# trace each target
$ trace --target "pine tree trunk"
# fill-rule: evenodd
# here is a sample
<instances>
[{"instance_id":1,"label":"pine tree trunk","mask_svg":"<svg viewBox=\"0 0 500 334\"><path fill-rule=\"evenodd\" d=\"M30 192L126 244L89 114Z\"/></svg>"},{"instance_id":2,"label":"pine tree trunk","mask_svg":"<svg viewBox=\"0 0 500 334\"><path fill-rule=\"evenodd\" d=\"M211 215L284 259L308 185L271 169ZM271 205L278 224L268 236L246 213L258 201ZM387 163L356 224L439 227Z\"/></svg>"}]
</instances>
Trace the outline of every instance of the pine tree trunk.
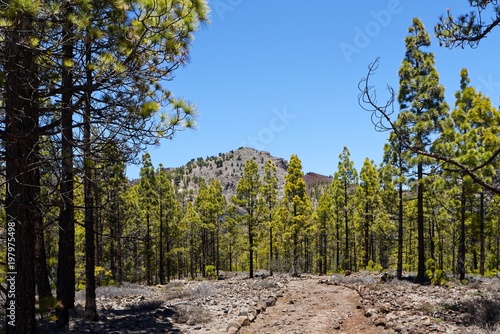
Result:
<instances>
[{"instance_id":1,"label":"pine tree trunk","mask_svg":"<svg viewBox=\"0 0 500 334\"><path fill-rule=\"evenodd\" d=\"M43 220L41 216L36 220L35 231L36 229L35 249L36 257L35 272L37 293L40 300L52 298L52 293L48 276L46 257L44 236L43 229Z\"/></svg>"},{"instance_id":2,"label":"pine tree trunk","mask_svg":"<svg viewBox=\"0 0 500 334\"><path fill-rule=\"evenodd\" d=\"M365 268L367 267L370 259L370 249L369 244L370 242L369 237L370 239L369 226L369 206L367 202L365 207L365 211L364 238L364 258L363 260Z\"/></svg>"},{"instance_id":3,"label":"pine tree trunk","mask_svg":"<svg viewBox=\"0 0 500 334\"><path fill-rule=\"evenodd\" d=\"M122 241L123 227L121 222L118 222L117 241L116 239L117 247L117 262L118 266L117 275L117 280L120 285L123 281L124 275L123 268L124 270L123 263L123 245Z\"/></svg>"},{"instance_id":4,"label":"pine tree trunk","mask_svg":"<svg viewBox=\"0 0 500 334\"><path fill-rule=\"evenodd\" d=\"M35 91L38 87L36 65L33 54L29 47L29 40L32 33L32 19L26 15L16 21L17 25L5 34L5 78L5 133L4 137L7 187L5 203L5 208L7 220L6 232L7 236L7 271L6 276L7 288L6 313L6 333L35 333L36 328L35 315L35 225L40 219L38 200L40 182L39 177L36 154L36 147L38 140L38 135L37 131L39 114L36 104L36 95Z\"/></svg>"},{"instance_id":5,"label":"pine tree trunk","mask_svg":"<svg viewBox=\"0 0 500 334\"><path fill-rule=\"evenodd\" d=\"M348 215L348 211L347 207L348 203L347 195L347 182L345 182L344 187L344 207L345 239L345 253L344 266L344 270L349 270L351 269L350 262L349 239L349 232Z\"/></svg>"},{"instance_id":6,"label":"pine tree trunk","mask_svg":"<svg viewBox=\"0 0 500 334\"><path fill-rule=\"evenodd\" d=\"M336 232L336 270L339 271L340 267L340 225L339 216L341 215L337 215Z\"/></svg>"},{"instance_id":7,"label":"pine tree trunk","mask_svg":"<svg viewBox=\"0 0 500 334\"><path fill-rule=\"evenodd\" d=\"M327 248L328 250L327 243L327 234L326 230L327 230L326 222L327 218L323 218L323 225L321 237L321 251L323 260L321 273L326 276L327 268Z\"/></svg>"},{"instance_id":8,"label":"pine tree trunk","mask_svg":"<svg viewBox=\"0 0 500 334\"><path fill-rule=\"evenodd\" d=\"M53 298L48 275L46 256L45 242L44 237L43 222L43 218L41 213L38 218L35 222L35 229L36 233L35 242L35 247L36 259L35 268L36 286L40 304L43 304L44 301L48 301ZM41 194L40 189L40 171L38 167L36 170L37 175L36 178L38 183L38 192L37 197L40 199ZM36 149L37 153L36 155L38 156L38 146Z\"/></svg>"},{"instance_id":9,"label":"pine tree trunk","mask_svg":"<svg viewBox=\"0 0 500 334\"><path fill-rule=\"evenodd\" d=\"M253 239L252 222L253 216L250 214L248 222L249 243L249 277L252 278L254 277L254 272L253 253Z\"/></svg>"},{"instance_id":10,"label":"pine tree trunk","mask_svg":"<svg viewBox=\"0 0 500 334\"><path fill-rule=\"evenodd\" d=\"M170 281L173 275L172 270L172 263L171 250L172 246L171 245L171 233L170 228L169 221L165 221L165 233L166 255L166 268L167 282L171 282ZM180 265L178 269L180 270Z\"/></svg>"},{"instance_id":11,"label":"pine tree trunk","mask_svg":"<svg viewBox=\"0 0 500 334\"><path fill-rule=\"evenodd\" d=\"M74 308L75 286L75 253L74 198L73 144L73 122L72 99L73 78L72 69L62 66L62 73L61 121L61 152L62 156L61 167L62 172L61 176L60 193L61 201L59 217L59 244L57 278L57 299L62 303L56 312L58 327L63 328L67 328L69 321L69 309ZM70 3L67 3L64 9L66 21L63 26L62 33L64 39L62 48L63 60L72 60L73 56L73 25L69 17L72 15L73 10Z\"/></svg>"},{"instance_id":12,"label":"pine tree trunk","mask_svg":"<svg viewBox=\"0 0 500 334\"><path fill-rule=\"evenodd\" d=\"M85 291L86 295L85 310L85 318L95 322L98 318L96 300L95 258L95 236L93 187L92 182L92 168L91 147L91 91L86 91L86 102L84 114L84 132L83 136L84 146L84 201L85 211L84 215L85 235ZM86 43L86 60L89 65L91 62L91 50L90 39ZM87 84L92 84L92 71L87 70Z\"/></svg>"},{"instance_id":13,"label":"pine tree trunk","mask_svg":"<svg viewBox=\"0 0 500 334\"><path fill-rule=\"evenodd\" d=\"M425 249L424 234L425 230L424 223L423 190L423 166L420 162L417 167L417 180L418 184L417 191L417 229L418 243L417 247L418 257L418 261L417 282L423 282L426 280L425 267Z\"/></svg>"},{"instance_id":14,"label":"pine tree trunk","mask_svg":"<svg viewBox=\"0 0 500 334\"><path fill-rule=\"evenodd\" d=\"M466 215L465 216L466 210L466 199L465 186L463 183L463 177L462 180L461 201L460 214L461 212L460 223L460 228L459 243L457 261L457 272L460 280L465 280L465 265L466 247L465 243L466 237L465 235L466 231L465 227Z\"/></svg>"},{"instance_id":15,"label":"pine tree trunk","mask_svg":"<svg viewBox=\"0 0 500 334\"><path fill-rule=\"evenodd\" d=\"M273 229L271 225L269 228L269 240L270 244L269 265L269 275L272 276L273 276ZM270 215L270 222L272 222L272 219Z\"/></svg>"},{"instance_id":16,"label":"pine tree trunk","mask_svg":"<svg viewBox=\"0 0 500 334\"><path fill-rule=\"evenodd\" d=\"M401 280L402 279L403 267L403 231L404 233L403 226L404 213L403 200L403 183L399 181L398 188L398 244L397 267L397 278ZM403 175L403 168L401 159L401 154L402 148L400 142L398 154L399 168L399 172L400 176Z\"/></svg>"},{"instance_id":17,"label":"pine tree trunk","mask_svg":"<svg viewBox=\"0 0 500 334\"><path fill-rule=\"evenodd\" d=\"M153 285L152 281L151 250L151 246L150 223L150 218L149 211L146 215L146 229L147 227L146 234L145 246L146 264L146 274L147 284L149 285Z\"/></svg>"},{"instance_id":18,"label":"pine tree trunk","mask_svg":"<svg viewBox=\"0 0 500 334\"><path fill-rule=\"evenodd\" d=\"M484 276L485 272L485 220L484 199L484 192L481 192L480 195L480 249L480 264L479 269L480 275Z\"/></svg>"},{"instance_id":19,"label":"pine tree trunk","mask_svg":"<svg viewBox=\"0 0 500 334\"><path fill-rule=\"evenodd\" d=\"M163 228L164 230L163 223L163 208L162 201L161 186L160 184L159 203L159 223L160 221L159 228L159 280L161 285L165 285L165 272L164 253Z\"/></svg>"},{"instance_id":20,"label":"pine tree trunk","mask_svg":"<svg viewBox=\"0 0 500 334\"><path fill-rule=\"evenodd\" d=\"M298 236L298 232L294 232L293 235L293 252L292 267L293 265L292 271L292 275L293 277L297 277L299 275L298 266L299 253Z\"/></svg>"},{"instance_id":21,"label":"pine tree trunk","mask_svg":"<svg viewBox=\"0 0 500 334\"><path fill-rule=\"evenodd\" d=\"M93 205L92 190L90 170L85 170L85 177L84 185L85 207L85 265L86 270L85 275L85 287L86 293L85 314L85 318L94 321L98 319L96 303L96 298L95 259L94 218L93 214L94 210ZM86 167L85 169L90 169L90 167Z\"/></svg>"},{"instance_id":22,"label":"pine tree trunk","mask_svg":"<svg viewBox=\"0 0 500 334\"><path fill-rule=\"evenodd\" d=\"M216 226L215 237L215 248L216 246L215 253L215 260L216 276L219 277L220 263L220 222L218 218L217 221L215 225Z\"/></svg>"}]
</instances>

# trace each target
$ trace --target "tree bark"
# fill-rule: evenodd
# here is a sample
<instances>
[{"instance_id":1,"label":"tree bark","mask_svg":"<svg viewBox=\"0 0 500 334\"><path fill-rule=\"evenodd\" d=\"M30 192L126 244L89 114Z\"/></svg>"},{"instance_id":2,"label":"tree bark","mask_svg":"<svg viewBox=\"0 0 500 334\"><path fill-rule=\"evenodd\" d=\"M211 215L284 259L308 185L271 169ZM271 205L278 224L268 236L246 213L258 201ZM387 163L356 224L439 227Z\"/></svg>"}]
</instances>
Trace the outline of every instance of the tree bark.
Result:
<instances>
[{"instance_id":1,"label":"tree bark","mask_svg":"<svg viewBox=\"0 0 500 334\"><path fill-rule=\"evenodd\" d=\"M164 229L163 224L163 210L162 199L163 201L161 190L162 185L159 186L160 191L159 196L159 251L159 280L161 285L164 285L165 283L164 251L163 230Z\"/></svg>"},{"instance_id":2,"label":"tree bark","mask_svg":"<svg viewBox=\"0 0 500 334\"><path fill-rule=\"evenodd\" d=\"M88 89L86 92L86 101L84 113L83 136L84 145L83 149L84 157L84 195L85 215L84 219L85 231L85 291L86 295L85 306L85 318L95 322L98 318L96 300L95 258L95 226L93 190L92 177L92 166L93 160L91 156L91 113L92 109L91 102L91 93ZM87 64L91 64L91 48L90 37L88 37L86 43L86 60ZM89 85L93 82L91 70L86 70L87 84Z\"/></svg>"},{"instance_id":3,"label":"tree bark","mask_svg":"<svg viewBox=\"0 0 500 334\"><path fill-rule=\"evenodd\" d=\"M36 147L38 140L38 127L39 113L36 103L36 91L38 83L35 57L29 41L33 33L32 22L33 18L27 15L14 19L15 26L5 34L5 71L6 75L5 96L5 131L3 140L5 144L6 156L6 173L7 187L5 205L7 220L7 268L6 279L8 292L6 304L6 333L35 333L36 328L35 315L35 241L36 235L35 224L40 220L39 203L39 178Z\"/></svg>"},{"instance_id":4,"label":"tree bark","mask_svg":"<svg viewBox=\"0 0 500 334\"><path fill-rule=\"evenodd\" d=\"M485 219L484 198L484 192L480 192L480 227L479 231L480 235L479 234L480 244L480 262L479 269L480 275L484 276L485 272L485 262L486 258L485 251Z\"/></svg>"},{"instance_id":5,"label":"tree bark","mask_svg":"<svg viewBox=\"0 0 500 334\"><path fill-rule=\"evenodd\" d=\"M462 180L461 200L460 209L460 228L459 243L457 259L457 272L460 280L465 280L465 267L466 247L465 243L466 237L465 235L466 231L465 225L466 215L465 216L466 210L466 199L465 186L463 183L463 177Z\"/></svg>"},{"instance_id":6,"label":"tree bark","mask_svg":"<svg viewBox=\"0 0 500 334\"><path fill-rule=\"evenodd\" d=\"M38 295L40 307L53 298L49 280L47 266L45 245L43 225L43 217L40 211L38 218L35 222L35 229L36 233L35 240L35 251L36 255L35 272L37 293ZM36 182L38 182L37 196L41 202L40 175L40 170L37 166L36 171L37 175L36 178ZM36 150L36 154L38 157L39 151L38 144Z\"/></svg>"},{"instance_id":7,"label":"tree bark","mask_svg":"<svg viewBox=\"0 0 500 334\"><path fill-rule=\"evenodd\" d=\"M418 263L417 282L423 282L426 280L425 267L425 247L424 234L425 230L424 223L423 188L423 166L420 162L417 167L417 180L418 184L417 189L417 229L418 243L417 247L418 257Z\"/></svg>"},{"instance_id":8,"label":"tree bark","mask_svg":"<svg viewBox=\"0 0 500 334\"><path fill-rule=\"evenodd\" d=\"M403 202L403 186L402 182L399 182L398 195L398 249L397 272L397 278L402 280L403 266L403 219L404 215Z\"/></svg>"},{"instance_id":9,"label":"tree bark","mask_svg":"<svg viewBox=\"0 0 500 334\"><path fill-rule=\"evenodd\" d=\"M66 329L69 324L69 309L74 308L75 294L75 250L74 181L73 158L73 119L72 98L73 76L71 68L63 65L62 74L61 121L61 151L62 156L61 167L62 171L60 189L61 204L59 218L59 243L57 278L57 298L62 304L56 311L58 327ZM63 60L72 60L73 56L73 25L69 17L71 16L73 11L72 4L68 3L64 7L66 21L63 25L62 34L64 39L62 48L63 56Z\"/></svg>"}]
</instances>

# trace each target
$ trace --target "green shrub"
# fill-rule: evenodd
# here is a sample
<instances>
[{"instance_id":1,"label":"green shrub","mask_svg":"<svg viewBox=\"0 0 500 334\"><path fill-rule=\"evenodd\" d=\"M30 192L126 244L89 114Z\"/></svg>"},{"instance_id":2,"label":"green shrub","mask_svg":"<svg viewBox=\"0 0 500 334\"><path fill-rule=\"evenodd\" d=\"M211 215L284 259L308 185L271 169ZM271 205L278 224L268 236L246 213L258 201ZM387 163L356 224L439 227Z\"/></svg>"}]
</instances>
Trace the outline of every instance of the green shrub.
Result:
<instances>
[{"instance_id":1,"label":"green shrub","mask_svg":"<svg viewBox=\"0 0 500 334\"><path fill-rule=\"evenodd\" d=\"M216 279L217 277L216 273L216 269L214 265L207 265L206 267L205 265L205 270L206 276L210 279Z\"/></svg>"},{"instance_id":2,"label":"green shrub","mask_svg":"<svg viewBox=\"0 0 500 334\"><path fill-rule=\"evenodd\" d=\"M374 271L379 272L383 270L382 266L380 265L381 264L375 263L371 260L370 259L366 268L367 271Z\"/></svg>"}]
</instances>

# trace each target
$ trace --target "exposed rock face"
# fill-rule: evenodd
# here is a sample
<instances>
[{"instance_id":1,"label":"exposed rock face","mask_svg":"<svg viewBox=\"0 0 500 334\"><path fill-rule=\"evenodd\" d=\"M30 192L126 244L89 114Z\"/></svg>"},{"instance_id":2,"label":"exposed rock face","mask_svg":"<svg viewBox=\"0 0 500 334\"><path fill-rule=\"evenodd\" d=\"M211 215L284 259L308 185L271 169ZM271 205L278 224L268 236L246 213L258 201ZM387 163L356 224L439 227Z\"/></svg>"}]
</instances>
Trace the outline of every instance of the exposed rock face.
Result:
<instances>
[{"instance_id":1,"label":"exposed rock face","mask_svg":"<svg viewBox=\"0 0 500 334\"><path fill-rule=\"evenodd\" d=\"M260 177L263 177L265 164L269 159L275 164L277 171L277 175L279 196L282 197L284 190L285 176L287 172L287 160L272 156L268 151L259 151L252 148L244 147L225 153L221 153L217 156L193 159L183 166L176 168L168 168L179 191L188 194L195 194L199 186L199 182L203 179L207 181L211 179L215 179L219 180L222 186L224 197L228 200L235 194L238 181L242 177L246 161L253 160L258 164ZM315 173L308 173L303 177L309 189L318 185L331 183L331 178Z\"/></svg>"},{"instance_id":2,"label":"exposed rock face","mask_svg":"<svg viewBox=\"0 0 500 334\"><path fill-rule=\"evenodd\" d=\"M245 147L225 153L221 153L217 156L193 159L184 166L178 168L170 169L174 179L181 192L196 192L201 179L207 180L214 179L219 180L222 186L223 193L227 200L236 194L236 187L239 180L243 174L245 164L247 160L254 160L259 167L259 173L261 177L264 175L264 165L269 160L273 161L277 169L277 176L280 194L284 193L283 192L284 177L287 170L287 161L281 158L274 157L268 152Z\"/></svg>"}]
</instances>

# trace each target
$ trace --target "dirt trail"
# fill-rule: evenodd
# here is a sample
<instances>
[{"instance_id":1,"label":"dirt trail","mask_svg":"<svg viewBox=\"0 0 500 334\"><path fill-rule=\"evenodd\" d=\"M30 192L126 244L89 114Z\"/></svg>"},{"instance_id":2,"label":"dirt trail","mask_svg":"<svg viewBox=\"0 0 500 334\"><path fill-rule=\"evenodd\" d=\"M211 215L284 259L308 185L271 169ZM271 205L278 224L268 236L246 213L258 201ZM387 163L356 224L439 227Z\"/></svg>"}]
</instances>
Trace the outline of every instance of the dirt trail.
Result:
<instances>
[{"instance_id":1,"label":"dirt trail","mask_svg":"<svg viewBox=\"0 0 500 334\"><path fill-rule=\"evenodd\" d=\"M346 334L353 333L359 334L364 333L372 333L376 334L389 333L382 328L374 326L370 319L364 316L360 304L360 297L356 291L340 285L319 284L319 278L296 278L289 282L282 298L279 298L275 306L269 308L258 316L256 320L247 327L243 327L239 332L243 334L263 334L270 333L274 334L325 333L342 333Z\"/></svg>"}]
</instances>

